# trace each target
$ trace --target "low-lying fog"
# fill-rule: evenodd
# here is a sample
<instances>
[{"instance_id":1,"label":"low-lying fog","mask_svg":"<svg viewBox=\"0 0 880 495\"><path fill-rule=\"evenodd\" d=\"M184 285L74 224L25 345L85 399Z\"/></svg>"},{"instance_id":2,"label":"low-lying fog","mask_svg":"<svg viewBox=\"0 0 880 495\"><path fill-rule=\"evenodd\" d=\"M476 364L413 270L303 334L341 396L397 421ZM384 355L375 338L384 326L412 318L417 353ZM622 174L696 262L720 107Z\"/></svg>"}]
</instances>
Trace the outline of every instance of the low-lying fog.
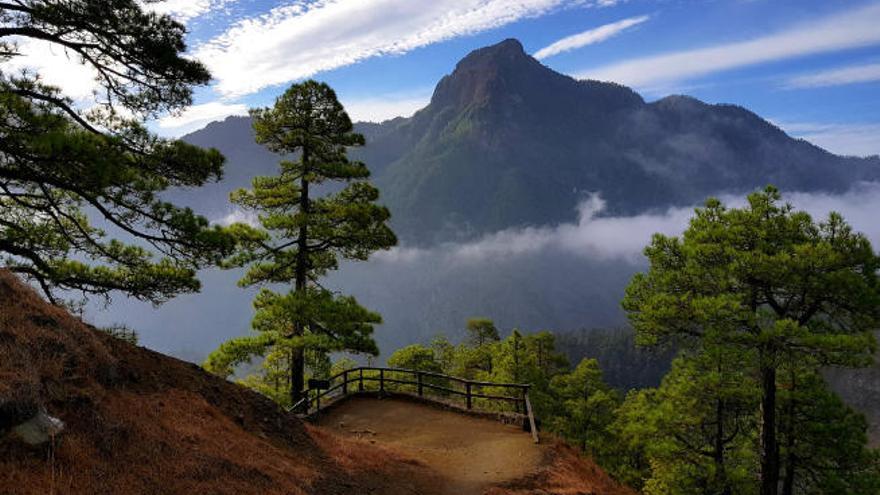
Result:
<instances>
[{"instance_id":1,"label":"low-lying fog","mask_svg":"<svg viewBox=\"0 0 880 495\"><path fill-rule=\"evenodd\" d=\"M581 202L578 222L549 226L538 226L505 230L466 243L437 245L430 248L397 247L374 255L370 262L345 264L340 271L327 279L325 286L355 295L362 304L381 313L386 321L375 334L384 356L403 344L426 341L441 331L455 340L461 334L466 318L477 315L491 317L506 331L512 328L564 330L617 325L626 321L618 305L624 288L632 274L646 267L641 251L655 232L673 235L683 232L694 208L674 208L627 217L608 217L601 214L605 203L595 194ZM200 294L181 296L158 308L118 296L107 309L94 303L87 308L85 318L98 325L125 324L139 332L141 344L197 363L225 339L247 333L252 312L250 302L255 290L240 289L235 284L240 271L207 270L202 275L203 289ZM880 249L880 183L862 183L846 194L784 193L784 199L820 220L831 211L839 211L855 229L864 233ZM745 197L721 196L726 205L739 206L745 204ZM247 217L234 213L238 221Z\"/></svg>"}]
</instances>

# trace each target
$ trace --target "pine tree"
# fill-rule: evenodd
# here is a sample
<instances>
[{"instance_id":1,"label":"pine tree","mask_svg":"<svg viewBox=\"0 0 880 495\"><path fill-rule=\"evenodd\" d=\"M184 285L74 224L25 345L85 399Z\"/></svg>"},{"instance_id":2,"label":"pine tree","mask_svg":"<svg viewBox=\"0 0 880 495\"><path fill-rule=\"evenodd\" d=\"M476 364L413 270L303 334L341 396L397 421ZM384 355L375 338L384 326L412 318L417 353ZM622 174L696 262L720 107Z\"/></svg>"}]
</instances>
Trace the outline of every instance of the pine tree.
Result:
<instances>
[{"instance_id":1,"label":"pine tree","mask_svg":"<svg viewBox=\"0 0 880 495\"><path fill-rule=\"evenodd\" d=\"M500 341L499 333L493 321L490 318L476 317L468 320L466 324L467 335L469 344L474 347L480 347L488 343Z\"/></svg>"},{"instance_id":2,"label":"pine tree","mask_svg":"<svg viewBox=\"0 0 880 495\"><path fill-rule=\"evenodd\" d=\"M651 494L671 493L701 495L724 495L757 493L753 482L757 457L752 450L754 426L754 407L758 400L758 388L748 375L750 356L735 348L715 345L706 351L677 358L658 389L646 389L629 394L613 429L630 451L629 456L647 459L649 466L641 475L643 479L629 480ZM616 461L626 468L628 460Z\"/></svg>"},{"instance_id":3,"label":"pine tree","mask_svg":"<svg viewBox=\"0 0 880 495\"><path fill-rule=\"evenodd\" d=\"M774 495L778 492L780 471L778 371L787 358L818 364L863 365L870 362L876 345L872 331L880 325L880 281L877 274L880 262L866 237L853 231L838 214L832 213L825 222L816 224L807 213L794 211L790 205L780 203L781 195L772 187L749 196L746 208L729 209L713 198L698 210L681 239L656 234L645 252L651 264L648 273L636 275L629 286L623 303L642 343L650 344L672 338L697 351L713 346L732 346L755 353L755 376L762 395L759 406L761 495Z\"/></svg>"},{"instance_id":4,"label":"pine tree","mask_svg":"<svg viewBox=\"0 0 880 495\"><path fill-rule=\"evenodd\" d=\"M390 214L387 208L377 205L379 191L367 182L369 171L363 163L349 160L346 155L348 147L364 145L364 136L353 132L352 122L331 88L323 83L308 81L291 86L271 107L251 111L257 141L284 157L296 157L280 161L280 175L254 178L252 188L235 191L231 197L233 202L258 214L264 233L243 241L247 249L226 261L229 267L248 266L247 271L239 285L292 284L292 290L282 294L264 287L255 299L256 313L252 324L258 334L229 341L212 354L206 364L209 369L226 374L237 364L280 347L289 354L290 396L294 405L301 398L305 373L304 349L322 352L347 351L376 355L378 350L371 336L373 325L381 322L380 316L360 306L354 298L334 294L318 284L319 278L338 267L339 259L364 260L374 251L389 248L396 244L396 238L387 224ZM314 187L342 182L343 187L334 193L318 196L313 192Z\"/></svg>"},{"instance_id":5,"label":"pine tree","mask_svg":"<svg viewBox=\"0 0 880 495\"><path fill-rule=\"evenodd\" d=\"M389 357L387 361L388 365L393 368L399 368L411 370L434 372L438 373L442 371L441 365L436 359L433 350L420 344L412 344L399 349L393 352Z\"/></svg>"},{"instance_id":6,"label":"pine tree","mask_svg":"<svg viewBox=\"0 0 880 495\"><path fill-rule=\"evenodd\" d=\"M146 12L135 0L88 0L72 1L24 0L0 3L0 63L22 56L36 43L49 43L53 49L96 71L96 103L88 112L57 88L46 85L34 70L0 73L0 266L38 282L49 299L55 302L59 289L107 297L116 290L158 304L177 294L199 290L195 269L218 261L235 247L232 236L186 208L181 208L162 200L159 194L171 187L196 187L220 178L224 159L216 150L203 150L176 140L159 139L144 128L143 119L190 105L193 86L206 84L211 76L202 64L183 56L185 27L168 17ZM134 241L131 245L109 237L105 231L91 224L96 218ZM156 261L155 251L165 257Z\"/></svg>"},{"instance_id":7,"label":"pine tree","mask_svg":"<svg viewBox=\"0 0 880 495\"><path fill-rule=\"evenodd\" d=\"M557 398L559 403L555 417L551 418L550 428L562 435L566 440L588 452L595 453L605 445L609 437L608 428L614 417L618 404L617 394L604 383L598 363L595 359L583 359L571 372L553 376L550 384L551 390Z\"/></svg>"},{"instance_id":8,"label":"pine tree","mask_svg":"<svg viewBox=\"0 0 880 495\"><path fill-rule=\"evenodd\" d=\"M880 493L880 451L867 448L867 423L864 417L845 405L840 398L827 389L825 382L814 365L801 359L791 361L787 360L780 369L779 420L780 460L782 474L781 493L787 495L811 493L846 494L865 494Z\"/></svg>"}]
</instances>

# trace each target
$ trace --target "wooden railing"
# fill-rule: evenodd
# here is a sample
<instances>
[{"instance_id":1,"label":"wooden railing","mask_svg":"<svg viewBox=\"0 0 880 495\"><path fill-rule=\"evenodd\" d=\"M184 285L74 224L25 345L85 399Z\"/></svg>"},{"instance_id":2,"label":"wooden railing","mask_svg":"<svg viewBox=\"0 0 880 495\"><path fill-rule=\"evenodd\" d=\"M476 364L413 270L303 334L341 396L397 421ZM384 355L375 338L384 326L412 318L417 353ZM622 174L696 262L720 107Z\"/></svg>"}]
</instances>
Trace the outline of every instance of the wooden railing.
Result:
<instances>
[{"instance_id":1,"label":"wooden railing","mask_svg":"<svg viewBox=\"0 0 880 495\"><path fill-rule=\"evenodd\" d=\"M489 412L514 412L521 415L528 420L528 426L536 443L538 439L534 416L529 398L530 384L499 383L470 380L440 373L397 368L377 367L366 366L349 369L330 377L327 381L329 386L322 389L308 388L303 393L305 397L288 410L308 415L321 410L321 402L351 394L369 392L408 392L427 399L449 403L441 399L462 398L465 409Z\"/></svg>"}]
</instances>

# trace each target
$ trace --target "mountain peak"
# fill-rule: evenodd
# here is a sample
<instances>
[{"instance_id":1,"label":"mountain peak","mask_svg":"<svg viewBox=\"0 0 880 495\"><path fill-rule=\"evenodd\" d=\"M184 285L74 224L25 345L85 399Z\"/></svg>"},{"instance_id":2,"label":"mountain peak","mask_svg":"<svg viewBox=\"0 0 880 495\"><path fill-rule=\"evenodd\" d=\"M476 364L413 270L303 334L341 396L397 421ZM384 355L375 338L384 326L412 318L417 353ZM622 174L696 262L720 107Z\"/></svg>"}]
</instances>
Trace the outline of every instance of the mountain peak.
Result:
<instances>
[{"instance_id":1,"label":"mountain peak","mask_svg":"<svg viewBox=\"0 0 880 495\"><path fill-rule=\"evenodd\" d=\"M630 107L643 104L641 98L630 89L618 85L593 81L578 81L568 76L555 72L525 52L522 44L517 39L506 39L496 44L473 50L458 63L453 72L442 79L435 89L431 104L434 109L479 107L510 117L517 108L528 108L529 112L542 114L551 113L556 109L566 112L580 112L589 110L580 107L585 105L597 109L613 109L621 106Z\"/></svg>"},{"instance_id":2,"label":"mountain peak","mask_svg":"<svg viewBox=\"0 0 880 495\"><path fill-rule=\"evenodd\" d=\"M522 91L520 82L546 78L550 74L558 76L524 51L523 45L517 39L507 39L494 45L473 50L457 64L452 74L444 77L436 88L431 102L443 106L451 105L458 107L485 103L492 99Z\"/></svg>"},{"instance_id":3,"label":"mountain peak","mask_svg":"<svg viewBox=\"0 0 880 495\"><path fill-rule=\"evenodd\" d=\"M490 46L477 49L471 52L456 65L456 72L463 70L484 68L501 64L522 63L537 62L525 53L523 46L518 40L510 38Z\"/></svg>"}]
</instances>

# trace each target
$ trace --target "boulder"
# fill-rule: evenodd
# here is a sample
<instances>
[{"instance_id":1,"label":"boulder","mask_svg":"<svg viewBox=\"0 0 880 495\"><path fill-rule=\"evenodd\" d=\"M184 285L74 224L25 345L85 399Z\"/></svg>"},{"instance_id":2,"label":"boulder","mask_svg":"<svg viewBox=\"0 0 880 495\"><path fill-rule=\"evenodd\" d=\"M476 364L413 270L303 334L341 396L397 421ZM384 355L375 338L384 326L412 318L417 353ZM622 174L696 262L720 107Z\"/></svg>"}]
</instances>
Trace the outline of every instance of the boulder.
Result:
<instances>
[{"instance_id":1,"label":"boulder","mask_svg":"<svg viewBox=\"0 0 880 495\"><path fill-rule=\"evenodd\" d=\"M27 421L12 428L11 433L12 436L31 446L41 446L51 441L60 435L64 429L64 424L60 419L50 416L44 410L40 410L37 414Z\"/></svg>"}]
</instances>

